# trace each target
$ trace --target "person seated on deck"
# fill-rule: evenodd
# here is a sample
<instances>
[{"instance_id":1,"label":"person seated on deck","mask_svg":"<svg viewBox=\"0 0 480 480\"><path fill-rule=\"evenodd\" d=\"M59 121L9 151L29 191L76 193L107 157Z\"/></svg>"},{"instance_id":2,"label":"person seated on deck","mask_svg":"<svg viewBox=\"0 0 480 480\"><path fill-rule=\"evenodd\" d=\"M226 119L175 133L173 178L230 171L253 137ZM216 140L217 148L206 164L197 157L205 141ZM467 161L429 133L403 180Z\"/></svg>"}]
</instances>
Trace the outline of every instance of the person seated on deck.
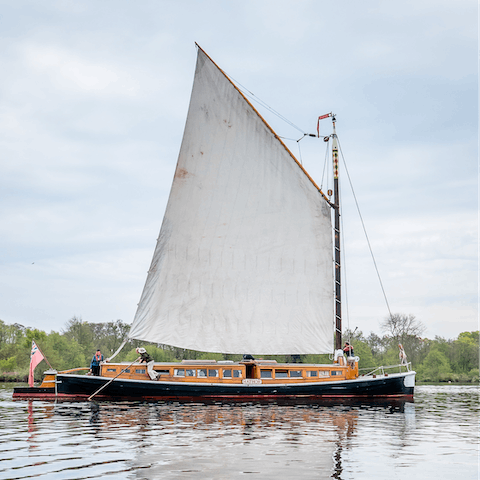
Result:
<instances>
[{"instance_id":1,"label":"person seated on deck","mask_svg":"<svg viewBox=\"0 0 480 480\"><path fill-rule=\"evenodd\" d=\"M345 342L345 345L343 350L347 357L354 357L354 353L353 346L348 343L350 342Z\"/></svg>"},{"instance_id":2,"label":"person seated on deck","mask_svg":"<svg viewBox=\"0 0 480 480\"><path fill-rule=\"evenodd\" d=\"M243 362L248 361L253 361L256 359L250 354L243 354L242 362L243 360Z\"/></svg>"},{"instance_id":3,"label":"person seated on deck","mask_svg":"<svg viewBox=\"0 0 480 480\"><path fill-rule=\"evenodd\" d=\"M292 364L293 363L302 363L302 361L301 356L297 354L295 354L291 355Z\"/></svg>"},{"instance_id":4,"label":"person seated on deck","mask_svg":"<svg viewBox=\"0 0 480 480\"><path fill-rule=\"evenodd\" d=\"M156 380L157 378L157 374L154 370L153 367L154 361L150 355L148 353L143 347L138 347L137 349L136 347L136 352L140 355L141 359L140 363L146 363L147 365L147 372L151 380Z\"/></svg>"},{"instance_id":5,"label":"person seated on deck","mask_svg":"<svg viewBox=\"0 0 480 480\"><path fill-rule=\"evenodd\" d=\"M104 358L102 354L101 353L100 349L97 349L96 352L93 357L91 362L90 369L89 373L94 374L92 375L99 376L100 374L100 363L103 362Z\"/></svg>"},{"instance_id":6,"label":"person seated on deck","mask_svg":"<svg viewBox=\"0 0 480 480\"><path fill-rule=\"evenodd\" d=\"M355 358L354 353L353 346L348 343L350 342L345 342L345 345L343 350L344 352L347 356L347 362L350 367L353 368L355 367Z\"/></svg>"}]
</instances>

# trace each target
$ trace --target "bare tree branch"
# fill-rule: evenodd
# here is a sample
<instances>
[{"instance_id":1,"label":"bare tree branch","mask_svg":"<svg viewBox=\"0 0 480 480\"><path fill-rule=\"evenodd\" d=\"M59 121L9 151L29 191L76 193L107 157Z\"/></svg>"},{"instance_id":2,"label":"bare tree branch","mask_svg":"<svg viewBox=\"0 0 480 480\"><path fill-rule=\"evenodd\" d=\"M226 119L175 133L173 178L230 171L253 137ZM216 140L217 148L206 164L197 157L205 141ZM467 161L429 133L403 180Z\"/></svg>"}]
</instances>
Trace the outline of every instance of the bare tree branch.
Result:
<instances>
[{"instance_id":1,"label":"bare tree branch","mask_svg":"<svg viewBox=\"0 0 480 480\"><path fill-rule=\"evenodd\" d=\"M381 327L383 332L400 342L404 339L411 336L416 337L421 337L424 332L425 332L426 328L423 323L411 314L404 314L396 313L386 318L384 322L382 322Z\"/></svg>"}]
</instances>

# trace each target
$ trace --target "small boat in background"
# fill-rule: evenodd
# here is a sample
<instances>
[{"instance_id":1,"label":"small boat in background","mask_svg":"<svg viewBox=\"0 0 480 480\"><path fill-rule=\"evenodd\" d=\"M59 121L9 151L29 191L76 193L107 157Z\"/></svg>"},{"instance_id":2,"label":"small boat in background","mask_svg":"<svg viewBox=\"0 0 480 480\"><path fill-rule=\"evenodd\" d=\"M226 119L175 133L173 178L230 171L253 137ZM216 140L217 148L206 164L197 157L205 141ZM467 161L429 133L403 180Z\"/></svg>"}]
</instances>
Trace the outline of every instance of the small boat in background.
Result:
<instances>
[{"instance_id":1,"label":"small boat in background","mask_svg":"<svg viewBox=\"0 0 480 480\"><path fill-rule=\"evenodd\" d=\"M338 150L334 114L319 116L333 120L333 133L324 139L332 144L334 188L330 195L325 195L282 141L225 73L199 47L193 89L182 143L167 207L142 296L128 338L207 352L246 354L242 361L186 360L180 363L113 363L113 358L102 364L99 376L83 375L76 371L47 371L40 388L15 388L13 398L133 400L216 400L220 401L283 400L312 403L327 399L413 397L415 374L408 363L394 366L387 372L383 367L366 375L358 375L358 357L344 355L342 348L340 254L340 214L338 178ZM333 364L279 363L257 357L267 355L328 354L332 354Z\"/></svg>"}]
</instances>

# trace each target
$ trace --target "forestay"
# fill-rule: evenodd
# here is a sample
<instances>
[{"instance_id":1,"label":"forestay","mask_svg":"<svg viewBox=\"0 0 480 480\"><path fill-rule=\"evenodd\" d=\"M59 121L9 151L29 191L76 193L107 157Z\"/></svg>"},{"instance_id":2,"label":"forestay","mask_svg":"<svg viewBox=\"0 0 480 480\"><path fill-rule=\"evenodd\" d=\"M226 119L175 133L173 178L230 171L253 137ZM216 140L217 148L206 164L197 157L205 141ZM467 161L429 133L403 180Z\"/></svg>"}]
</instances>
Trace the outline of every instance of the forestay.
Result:
<instances>
[{"instance_id":1,"label":"forestay","mask_svg":"<svg viewBox=\"0 0 480 480\"><path fill-rule=\"evenodd\" d=\"M333 274L330 208L311 180L271 129L219 68L199 48L192 95L182 143L169 200L152 262L129 337L195 350L226 353L287 354L328 353L333 351Z\"/></svg>"}]
</instances>

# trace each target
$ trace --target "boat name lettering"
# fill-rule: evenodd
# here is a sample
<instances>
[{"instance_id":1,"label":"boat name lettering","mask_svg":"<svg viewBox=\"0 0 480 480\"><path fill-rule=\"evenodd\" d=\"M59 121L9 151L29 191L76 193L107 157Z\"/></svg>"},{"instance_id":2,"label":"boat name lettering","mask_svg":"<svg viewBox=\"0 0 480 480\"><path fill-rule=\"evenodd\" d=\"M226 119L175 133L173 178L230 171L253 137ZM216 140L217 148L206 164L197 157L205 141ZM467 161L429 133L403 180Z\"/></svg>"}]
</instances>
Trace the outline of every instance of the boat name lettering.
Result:
<instances>
[{"instance_id":1,"label":"boat name lettering","mask_svg":"<svg viewBox=\"0 0 480 480\"><path fill-rule=\"evenodd\" d=\"M262 384L262 380L260 379L243 379L242 382L243 384L250 385L255 385Z\"/></svg>"}]
</instances>

